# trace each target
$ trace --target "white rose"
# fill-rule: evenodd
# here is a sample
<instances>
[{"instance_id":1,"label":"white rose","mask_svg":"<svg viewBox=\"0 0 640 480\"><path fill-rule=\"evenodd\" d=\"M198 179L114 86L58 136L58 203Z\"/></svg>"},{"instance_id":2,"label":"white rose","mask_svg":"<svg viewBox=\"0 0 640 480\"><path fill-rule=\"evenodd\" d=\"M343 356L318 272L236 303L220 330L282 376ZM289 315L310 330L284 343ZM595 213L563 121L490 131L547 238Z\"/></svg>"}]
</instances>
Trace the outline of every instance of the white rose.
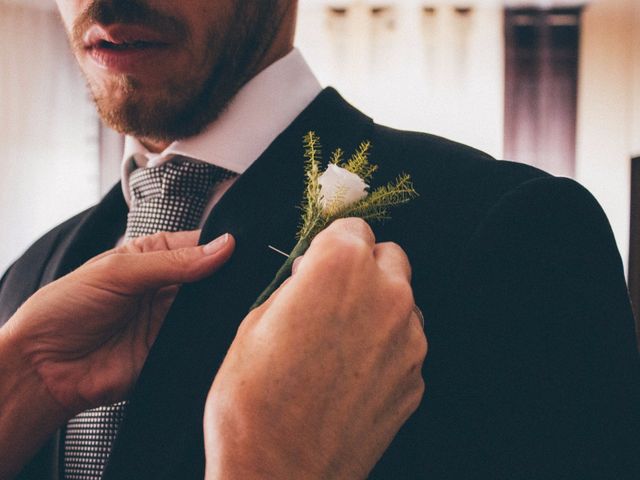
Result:
<instances>
[{"instance_id":1,"label":"white rose","mask_svg":"<svg viewBox=\"0 0 640 480\"><path fill-rule=\"evenodd\" d=\"M325 172L320 176L318 180L320 187L320 204L324 211L329 206L335 207L335 202L339 197L342 207L348 206L366 197L368 193L367 190L368 186L361 177L349 171L334 164L330 164Z\"/></svg>"}]
</instances>

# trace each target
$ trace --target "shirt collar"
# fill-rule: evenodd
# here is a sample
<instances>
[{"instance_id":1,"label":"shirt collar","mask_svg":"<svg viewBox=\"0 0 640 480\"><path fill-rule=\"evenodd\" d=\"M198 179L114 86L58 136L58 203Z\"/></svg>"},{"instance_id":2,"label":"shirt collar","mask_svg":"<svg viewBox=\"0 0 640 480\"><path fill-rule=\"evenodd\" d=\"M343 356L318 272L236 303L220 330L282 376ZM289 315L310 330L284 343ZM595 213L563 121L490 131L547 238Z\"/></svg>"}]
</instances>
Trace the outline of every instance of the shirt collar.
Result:
<instances>
[{"instance_id":1,"label":"shirt collar","mask_svg":"<svg viewBox=\"0 0 640 480\"><path fill-rule=\"evenodd\" d=\"M130 136L126 136L122 168L122 185L125 198L130 203L128 183L130 173L136 168L153 167L161 165L177 155L183 156L208 163L242 174L314 99L323 89L298 49L294 50L264 70L242 87L222 114L200 134L183 140L175 141L159 154L150 153L136 138Z\"/></svg>"}]
</instances>

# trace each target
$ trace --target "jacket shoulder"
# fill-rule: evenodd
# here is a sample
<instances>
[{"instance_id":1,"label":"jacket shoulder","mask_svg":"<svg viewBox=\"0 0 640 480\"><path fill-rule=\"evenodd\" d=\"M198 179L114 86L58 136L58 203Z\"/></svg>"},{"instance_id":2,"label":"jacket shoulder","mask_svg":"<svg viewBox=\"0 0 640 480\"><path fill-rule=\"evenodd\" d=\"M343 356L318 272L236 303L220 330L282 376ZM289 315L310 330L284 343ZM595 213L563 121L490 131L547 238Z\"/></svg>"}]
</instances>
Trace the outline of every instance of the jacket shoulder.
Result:
<instances>
[{"instance_id":1,"label":"jacket shoulder","mask_svg":"<svg viewBox=\"0 0 640 480\"><path fill-rule=\"evenodd\" d=\"M423 133L396 130L375 124L373 131L372 146L372 162L380 166L375 183L391 181L402 172L408 173L419 196L407 204L391 212L392 220L376 230L379 241L395 241L405 249L414 267L414 283L424 285L423 291L430 292L429 304L435 302L440 295L445 293L445 287L453 278L455 269L478 229L483 225L488 215L513 191L518 191L537 179L553 179L551 175L533 167L508 161L498 160L479 150L436 136ZM532 195L544 195L544 190L534 189L528 192ZM528 215L527 208L513 214L519 217Z\"/></svg>"},{"instance_id":2,"label":"jacket shoulder","mask_svg":"<svg viewBox=\"0 0 640 480\"><path fill-rule=\"evenodd\" d=\"M439 136L419 132L398 130L380 125L374 125L374 148L381 151L381 157L403 165L396 165L408 170L416 179L421 178L428 183L435 182L453 190L466 189L477 190L477 187L482 186L478 193L501 195L521 184L534 179L552 177L549 173L528 165L506 160L499 160L480 150Z\"/></svg>"},{"instance_id":3,"label":"jacket shoulder","mask_svg":"<svg viewBox=\"0 0 640 480\"><path fill-rule=\"evenodd\" d=\"M380 176L375 179L386 183L403 172L410 175L419 197L408 205L403 216L408 218L416 228L426 227L432 232L427 236L432 236L434 232L440 232L448 241L457 239L462 242L471 234L486 215L508 193L536 179L553 178L550 174L530 166L514 162L496 159L480 150L436 136L423 133L396 130L376 124L374 128L372 162L380 164Z\"/></svg>"},{"instance_id":4,"label":"jacket shoulder","mask_svg":"<svg viewBox=\"0 0 640 480\"><path fill-rule=\"evenodd\" d=\"M0 326L4 324L15 312L25 300L41 287L42 277L53 255L61 244L78 225L86 215L90 209L88 209L63 222L46 233L35 242L9 267L0 281Z\"/></svg>"}]
</instances>

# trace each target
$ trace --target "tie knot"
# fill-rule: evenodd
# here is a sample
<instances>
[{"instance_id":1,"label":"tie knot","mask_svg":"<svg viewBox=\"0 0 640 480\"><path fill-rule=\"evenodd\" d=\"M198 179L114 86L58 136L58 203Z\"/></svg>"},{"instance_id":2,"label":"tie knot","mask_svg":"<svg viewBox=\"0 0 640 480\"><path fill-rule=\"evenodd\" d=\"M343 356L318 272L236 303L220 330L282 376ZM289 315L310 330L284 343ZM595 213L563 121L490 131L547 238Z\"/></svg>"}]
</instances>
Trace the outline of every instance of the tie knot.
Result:
<instances>
[{"instance_id":1,"label":"tie knot","mask_svg":"<svg viewBox=\"0 0 640 480\"><path fill-rule=\"evenodd\" d=\"M179 197L184 198L207 199L215 186L219 183L235 176L235 173L222 168L205 163L193 161L182 158L178 158L157 167L136 169L131 175L129 181L131 196L134 204L151 200L155 198L174 198Z\"/></svg>"},{"instance_id":2,"label":"tie knot","mask_svg":"<svg viewBox=\"0 0 640 480\"><path fill-rule=\"evenodd\" d=\"M223 181L234 177L236 174L225 169L208 164L181 158L177 158L158 167L139 169L131 174L129 183L132 201L127 223L126 239L148 235L161 231L178 231L196 229L200 222L208 200L216 186Z\"/></svg>"}]
</instances>

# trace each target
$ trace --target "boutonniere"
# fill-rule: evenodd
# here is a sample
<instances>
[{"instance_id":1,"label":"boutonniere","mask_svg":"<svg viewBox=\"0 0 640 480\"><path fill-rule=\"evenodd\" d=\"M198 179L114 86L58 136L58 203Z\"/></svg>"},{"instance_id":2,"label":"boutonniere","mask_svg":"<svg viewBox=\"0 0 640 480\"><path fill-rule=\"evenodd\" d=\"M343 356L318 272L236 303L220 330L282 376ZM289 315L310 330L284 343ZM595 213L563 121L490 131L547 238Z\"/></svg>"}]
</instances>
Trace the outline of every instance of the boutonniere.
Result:
<instances>
[{"instance_id":1,"label":"boutonniere","mask_svg":"<svg viewBox=\"0 0 640 480\"><path fill-rule=\"evenodd\" d=\"M304 136L306 182L303 201L301 206L302 214L301 224L297 236L298 242L271 283L258 298L252 307L256 308L267 300L270 296L291 274L293 262L305 253L314 237L331 223L339 218L358 217L370 222L390 219L389 211L391 207L406 203L418 195L414 188L409 174L402 173L395 181L371 190L370 183L378 167L369 161L371 143L367 141L362 143L348 160L344 161L344 152L338 148L331 156L330 162L325 170L321 173L321 147L319 137L312 131Z\"/></svg>"}]
</instances>

